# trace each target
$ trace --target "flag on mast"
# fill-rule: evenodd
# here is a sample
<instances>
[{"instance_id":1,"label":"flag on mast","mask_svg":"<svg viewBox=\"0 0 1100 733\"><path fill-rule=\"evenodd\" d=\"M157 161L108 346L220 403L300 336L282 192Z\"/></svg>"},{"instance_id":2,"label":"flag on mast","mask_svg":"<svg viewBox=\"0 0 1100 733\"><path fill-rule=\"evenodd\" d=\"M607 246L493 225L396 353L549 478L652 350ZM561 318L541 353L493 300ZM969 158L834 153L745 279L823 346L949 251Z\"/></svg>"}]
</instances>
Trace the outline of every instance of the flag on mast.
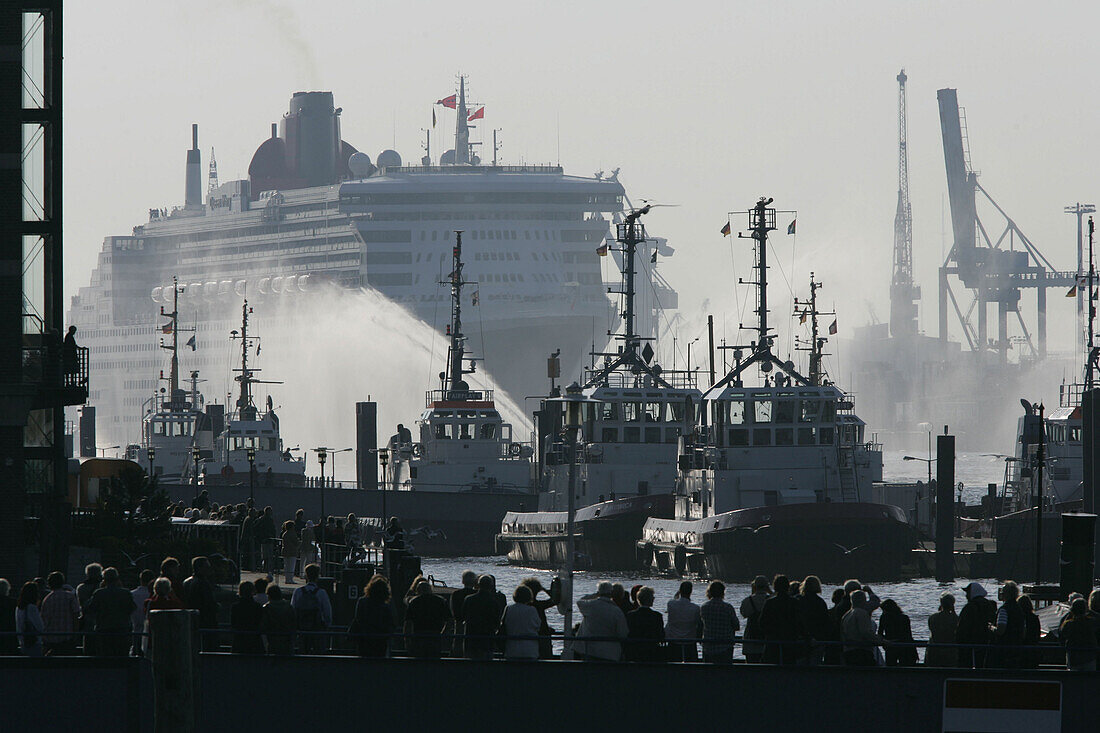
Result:
<instances>
[{"instance_id":1,"label":"flag on mast","mask_svg":"<svg viewBox=\"0 0 1100 733\"><path fill-rule=\"evenodd\" d=\"M486 107L482 106L468 117L468 122L471 122L475 120L484 118L484 111Z\"/></svg>"},{"instance_id":2,"label":"flag on mast","mask_svg":"<svg viewBox=\"0 0 1100 733\"><path fill-rule=\"evenodd\" d=\"M805 324L807 319L807 311L802 311L800 314L799 323L801 324Z\"/></svg>"},{"instance_id":3,"label":"flag on mast","mask_svg":"<svg viewBox=\"0 0 1100 733\"><path fill-rule=\"evenodd\" d=\"M1066 297L1068 298L1072 298L1076 297L1077 293L1077 286L1076 284L1067 292Z\"/></svg>"},{"instance_id":4,"label":"flag on mast","mask_svg":"<svg viewBox=\"0 0 1100 733\"><path fill-rule=\"evenodd\" d=\"M598 256L606 256L608 252L608 246L606 242L596 248L596 252Z\"/></svg>"},{"instance_id":5,"label":"flag on mast","mask_svg":"<svg viewBox=\"0 0 1100 733\"><path fill-rule=\"evenodd\" d=\"M162 334L173 334L173 325L170 323L162 326Z\"/></svg>"},{"instance_id":6,"label":"flag on mast","mask_svg":"<svg viewBox=\"0 0 1100 733\"><path fill-rule=\"evenodd\" d=\"M433 106L432 111L432 124L433 130L436 126L437 122L436 116L436 113Z\"/></svg>"},{"instance_id":7,"label":"flag on mast","mask_svg":"<svg viewBox=\"0 0 1100 733\"><path fill-rule=\"evenodd\" d=\"M453 94L448 97L441 99L436 102L437 105L441 105L450 109L456 109L457 103L457 95Z\"/></svg>"},{"instance_id":8,"label":"flag on mast","mask_svg":"<svg viewBox=\"0 0 1100 733\"><path fill-rule=\"evenodd\" d=\"M796 219L792 220L787 229L787 235L794 235L796 232Z\"/></svg>"},{"instance_id":9,"label":"flag on mast","mask_svg":"<svg viewBox=\"0 0 1100 733\"><path fill-rule=\"evenodd\" d=\"M731 225L728 220L724 225L721 230L721 234L724 236L729 236L731 233Z\"/></svg>"},{"instance_id":10,"label":"flag on mast","mask_svg":"<svg viewBox=\"0 0 1100 733\"><path fill-rule=\"evenodd\" d=\"M836 318L829 327L829 335L833 335L837 334L838 330L838 322Z\"/></svg>"},{"instance_id":11,"label":"flag on mast","mask_svg":"<svg viewBox=\"0 0 1100 733\"><path fill-rule=\"evenodd\" d=\"M193 334L187 342L186 341L186 346L190 347L192 351L196 351L196 338Z\"/></svg>"}]
</instances>

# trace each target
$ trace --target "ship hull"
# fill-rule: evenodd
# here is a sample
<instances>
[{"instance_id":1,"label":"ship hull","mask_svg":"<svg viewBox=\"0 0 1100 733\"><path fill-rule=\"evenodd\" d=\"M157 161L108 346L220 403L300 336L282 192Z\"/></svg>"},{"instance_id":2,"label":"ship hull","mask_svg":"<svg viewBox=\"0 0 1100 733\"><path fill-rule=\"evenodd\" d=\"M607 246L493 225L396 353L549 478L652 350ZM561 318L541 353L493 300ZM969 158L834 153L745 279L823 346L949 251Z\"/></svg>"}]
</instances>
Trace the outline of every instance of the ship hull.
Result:
<instances>
[{"instance_id":1,"label":"ship hull","mask_svg":"<svg viewBox=\"0 0 1100 733\"><path fill-rule=\"evenodd\" d=\"M652 517L669 517L674 509L674 500L671 494L631 497L604 502L577 510L575 520L576 564L581 568L602 571L639 569L640 565L635 546L645 522ZM508 559L512 564L556 569L564 566L568 554L566 548L568 536L564 531L565 511L509 515L505 520L503 530L497 537L498 545L507 548Z\"/></svg>"},{"instance_id":2,"label":"ship hull","mask_svg":"<svg viewBox=\"0 0 1100 733\"><path fill-rule=\"evenodd\" d=\"M410 551L422 556L441 557L485 556L496 553L494 538L500 527L500 517L510 511L520 511L535 504L534 495L515 493L390 491L327 488L324 492L315 487L278 487L257 486L254 490L255 502L258 507L271 506L276 520L290 519L298 508L304 509L307 517L333 516L341 518L353 513L359 518L398 517L406 531ZM208 492L211 500L220 504L245 502L249 497L249 486L209 487ZM168 486L172 500L190 502L195 494L191 485Z\"/></svg>"},{"instance_id":3,"label":"ship hull","mask_svg":"<svg viewBox=\"0 0 1100 733\"><path fill-rule=\"evenodd\" d=\"M899 580L916 542L915 531L907 524L903 511L892 506L861 503L809 503L738 510L722 517L721 529L702 534L702 546L707 576L733 582L747 582L760 575L767 577L782 573L795 580L815 574L826 582L840 583L849 578L878 582Z\"/></svg>"}]
</instances>

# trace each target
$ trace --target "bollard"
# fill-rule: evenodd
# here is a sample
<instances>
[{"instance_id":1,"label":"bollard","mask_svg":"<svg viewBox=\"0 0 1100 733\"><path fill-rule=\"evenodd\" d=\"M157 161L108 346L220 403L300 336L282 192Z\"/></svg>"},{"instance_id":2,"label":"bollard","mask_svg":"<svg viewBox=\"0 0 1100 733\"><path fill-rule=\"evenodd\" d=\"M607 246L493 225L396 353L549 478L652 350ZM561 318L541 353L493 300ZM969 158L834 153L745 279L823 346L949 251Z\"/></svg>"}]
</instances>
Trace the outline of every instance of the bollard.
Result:
<instances>
[{"instance_id":1,"label":"bollard","mask_svg":"<svg viewBox=\"0 0 1100 733\"><path fill-rule=\"evenodd\" d=\"M954 580L954 535L955 513L953 490L954 486L955 436L946 434L946 425L944 435L937 436L937 482L935 540L935 576L937 581L950 582Z\"/></svg>"},{"instance_id":2,"label":"bollard","mask_svg":"<svg viewBox=\"0 0 1100 733\"><path fill-rule=\"evenodd\" d=\"M154 689L154 730L158 733L190 733L198 729L199 713L199 652L198 613L193 610L151 610L149 616L151 655Z\"/></svg>"},{"instance_id":3,"label":"bollard","mask_svg":"<svg viewBox=\"0 0 1100 733\"><path fill-rule=\"evenodd\" d=\"M1078 592L1087 598L1092 590L1094 574L1094 529L1097 515L1084 513L1065 513L1061 515L1062 531L1060 565L1060 596L1062 600L1067 599L1070 593Z\"/></svg>"}]
</instances>

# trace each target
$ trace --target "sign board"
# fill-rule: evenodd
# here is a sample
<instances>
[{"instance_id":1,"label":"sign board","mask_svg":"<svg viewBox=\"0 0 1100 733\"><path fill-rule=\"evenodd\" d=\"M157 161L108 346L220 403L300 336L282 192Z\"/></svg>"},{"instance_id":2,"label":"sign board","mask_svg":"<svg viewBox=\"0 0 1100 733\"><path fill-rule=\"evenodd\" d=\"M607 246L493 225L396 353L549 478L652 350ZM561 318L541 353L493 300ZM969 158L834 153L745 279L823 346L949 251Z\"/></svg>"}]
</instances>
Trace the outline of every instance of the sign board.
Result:
<instances>
[{"instance_id":1,"label":"sign board","mask_svg":"<svg viewBox=\"0 0 1100 733\"><path fill-rule=\"evenodd\" d=\"M1061 729L1062 686L1057 681L974 679L945 679L942 727L943 733L1009 733L1037 731L1056 731Z\"/></svg>"}]
</instances>

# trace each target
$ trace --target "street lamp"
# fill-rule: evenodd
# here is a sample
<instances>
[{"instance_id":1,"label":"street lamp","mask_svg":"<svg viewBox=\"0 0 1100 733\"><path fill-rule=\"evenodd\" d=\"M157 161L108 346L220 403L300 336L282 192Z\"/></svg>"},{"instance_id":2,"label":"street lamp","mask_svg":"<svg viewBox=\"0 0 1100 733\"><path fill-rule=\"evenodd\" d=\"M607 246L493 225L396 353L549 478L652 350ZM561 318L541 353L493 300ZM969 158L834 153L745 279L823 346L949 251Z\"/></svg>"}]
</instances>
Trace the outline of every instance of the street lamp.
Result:
<instances>
[{"instance_id":1,"label":"street lamp","mask_svg":"<svg viewBox=\"0 0 1100 733\"><path fill-rule=\"evenodd\" d=\"M698 337L690 341L687 346L687 366L686 370L690 376L691 370L691 351L692 345L701 339Z\"/></svg>"},{"instance_id":2,"label":"street lamp","mask_svg":"<svg viewBox=\"0 0 1100 733\"><path fill-rule=\"evenodd\" d=\"M388 448L383 447L375 449L382 466L382 483L381 487L382 493L382 526L384 532L387 525L388 518L386 508L386 496L387 468L389 456L389 452Z\"/></svg>"},{"instance_id":3,"label":"street lamp","mask_svg":"<svg viewBox=\"0 0 1100 733\"><path fill-rule=\"evenodd\" d=\"M321 475L320 486L321 491L320 496L321 513L320 522L321 554L322 564L324 563L325 533L326 522L327 516L325 512L325 476L324 471L329 449L326 446L313 449L317 456L320 466Z\"/></svg>"},{"instance_id":4,"label":"street lamp","mask_svg":"<svg viewBox=\"0 0 1100 733\"><path fill-rule=\"evenodd\" d=\"M928 477L928 482L930 485L931 479L931 465L937 460L934 458L925 458L907 455L902 457L904 461L918 461L927 463Z\"/></svg>"},{"instance_id":5,"label":"street lamp","mask_svg":"<svg viewBox=\"0 0 1100 733\"><path fill-rule=\"evenodd\" d=\"M152 445L147 450L147 455L149 463L149 476L151 480L155 474L154 465L156 449Z\"/></svg>"},{"instance_id":6,"label":"street lamp","mask_svg":"<svg viewBox=\"0 0 1100 733\"><path fill-rule=\"evenodd\" d=\"M335 455L339 453L348 452L354 449L349 447L344 449L335 450L331 450L330 452L333 458L332 463L331 479L333 483L333 488L336 488L335 477Z\"/></svg>"},{"instance_id":7,"label":"street lamp","mask_svg":"<svg viewBox=\"0 0 1100 733\"><path fill-rule=\"evenodd\" d=\"M584 407L603 401L584 396L581 386L576 381L565 389L565 396L548 400L562 403L565 409L564 426L569 448L568 455L569 459L566 540L566 550L565 579L563 590L565 613L564 635L567 640L572 640L573 596L573 582L575 546L574 528L575 524L576 461L579 434L583 428L585 422Z\"/></svg>"},{"instance_id":8,"label":"street lamp","mask_svg":"<svg viewBox=\"0 0 1100 733\"><path fill-rule=\"evenodd\" d=\"M250 470L250 500L254 501L254 490L255 468L254 466L256 454L256 449L254 445L249 445L246 452Z\"/></svg>"},{"instance_id":9,"label":"street lamp","mask_svg":"<svg viewBox=\"0 0 1100 733\"><path fill-rule=\"evenodd\" d=\"M200 449L198 445L192 445L191 450L191 455L193 463L193 474L192 479L194 490L194 496L197 500L199 491L198 486L198 474L200 457Z\"/></svg>"}]
</instances>

